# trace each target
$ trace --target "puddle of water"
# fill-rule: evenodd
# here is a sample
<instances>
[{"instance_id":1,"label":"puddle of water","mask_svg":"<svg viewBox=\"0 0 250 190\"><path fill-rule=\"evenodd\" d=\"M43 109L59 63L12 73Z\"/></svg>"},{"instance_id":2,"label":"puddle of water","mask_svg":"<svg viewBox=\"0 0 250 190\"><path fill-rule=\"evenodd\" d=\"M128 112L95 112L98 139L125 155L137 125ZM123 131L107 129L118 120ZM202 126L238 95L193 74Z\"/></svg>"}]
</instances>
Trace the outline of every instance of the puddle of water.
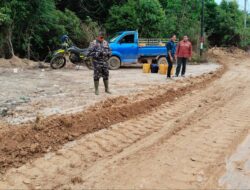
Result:
<instances>
[{"instance_id":1,"label":"puddle of water","mask_svg":"<svg viewBox=\"0 0 250 190\"><path fill-rule=\"evenodd\" d=\"M239 145L235 153L232 154L226 161L226 172L219 180L219 185L228 189L250 189L250 134L244 141L243 143Z\"/></svg>"}]
</instances>

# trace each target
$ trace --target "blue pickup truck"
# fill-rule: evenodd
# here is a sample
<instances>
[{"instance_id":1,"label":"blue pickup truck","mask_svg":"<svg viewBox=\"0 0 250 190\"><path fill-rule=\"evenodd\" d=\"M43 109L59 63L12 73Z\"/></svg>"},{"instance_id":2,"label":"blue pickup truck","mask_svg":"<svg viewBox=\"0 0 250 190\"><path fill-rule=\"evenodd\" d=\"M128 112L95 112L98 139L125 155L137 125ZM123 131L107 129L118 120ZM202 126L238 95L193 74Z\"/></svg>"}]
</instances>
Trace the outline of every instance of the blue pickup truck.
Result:
<instances>
[{"instance_id":1,"label":"blue pickup truck","mask_svg":"<svg viewBox=\"0 0 250 190\"><path fill-rule=\"evenodd\" d=\"M166 57L167 53L165 44L167 40L157 39L139 39L139 36L137 31L124 31L118 33L109 41L110 45L110 47L112 50L112 56L109 60L110 69L115 70L120 68L120 66L132 64L141 64L147 62L151 63L150 62L154 59L155 59L160 63L166 63Z\"/></svg>"}]
</instances>

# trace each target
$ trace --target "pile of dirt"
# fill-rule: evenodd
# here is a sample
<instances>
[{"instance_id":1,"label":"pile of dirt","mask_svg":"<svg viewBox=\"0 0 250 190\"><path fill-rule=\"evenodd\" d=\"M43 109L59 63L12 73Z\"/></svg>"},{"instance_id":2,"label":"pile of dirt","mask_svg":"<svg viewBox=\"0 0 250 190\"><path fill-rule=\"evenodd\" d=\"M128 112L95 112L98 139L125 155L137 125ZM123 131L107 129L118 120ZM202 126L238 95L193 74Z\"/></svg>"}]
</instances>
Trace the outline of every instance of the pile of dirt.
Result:
<instances>
[{"instance_id":1,"label":"pile of dirt","mask_svg":"<svg viewBox=\"0 0 250 190\"><path fill-rule=\"evenodd\" d=\"M216 47L209 49L208 53L209 57L213 57L217 56L221 57L221 56L225 57L228 56L236 58L240 58L245 57L248 53L245 51L236 47L225 48L219 47Z\"/></svg>"},{"instance_id":2,"label":"pile of dirt","mask_svg":"<svg viewBox=\"0 0 250 190\"><path fill-rule=\"evenodd\" d=\"M39 63L37 62L35 62L31 60L18 58L18 57L15 56L10 59L6 59L0 58L0 67L7 68L14 68L12 67L21 68L33 68L38 67Z\"/></svg>"},{"instance_id":3,"label":"pile of dirt","mask_svg":"<svg viewBox=\"0 0 250 190\"><path fill-rule=\"evenodd\" d=\"M211 73L185 80L185 82L181 81L177 81L175 84L175 88L173 88L167 84L163 87L158 87L150 89L150 95L145 98L141 98L138 94L133 97L118 97L104 101L93 106L83 112L69 115L51 116L47 118L43 118L38 116L35 122L31 122L20 126L13 126L6 130L0 133L0 172L4 173L9 167L17 167L50 151L58 150L63 144L76 139L87 133L91 133L98 130L106 128L116 123L123 122L127 120L149 112L164 103L174 101L180 97L191 92L195 89L203 88L208 84L222 75L225 71L224 66L216 72L211 72Z\"/></svg>"}]
</instances>

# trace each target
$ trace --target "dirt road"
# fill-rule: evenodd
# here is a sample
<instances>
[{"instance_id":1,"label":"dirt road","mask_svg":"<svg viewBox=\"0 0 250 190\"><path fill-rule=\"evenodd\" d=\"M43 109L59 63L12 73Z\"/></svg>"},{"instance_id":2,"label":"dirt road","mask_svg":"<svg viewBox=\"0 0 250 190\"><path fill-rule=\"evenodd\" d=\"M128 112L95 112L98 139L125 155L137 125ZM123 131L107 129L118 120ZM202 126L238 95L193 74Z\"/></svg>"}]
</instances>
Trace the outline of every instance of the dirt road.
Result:
<instances>
[{"instance_id":1,"label":"dirt road","mask_svg":"<svg viewBox=\"0 0 250 190\"><path fill-rule=\"evenodd\" d=\"M49 116L55 114L75 113L81 111L98 102L107 99L109 96L102 92L104 91L102 81L100 84L100 96L93 96L94 89L92 80L93 71L88 70L86 67L82 67L78 70L70 68L60 70L42 69L24 69L18 68L17 74L13 72L14 68L0 68L0 89L5 89L0 92L0 119L9 123L16 124L35 119L37 115ZM130 96L142 91L150 86L166 84L165 75L151 74L143 74L139 68L124 68L117 71L110 71L111 78L110 81L111 88L113 93L111 97L116 97L121 95ZM188 66L187 76L195 76L214 71L218 68L218 64L205 64L201 65L192 65ZM8 110L5 116L1 118L1 109L5 109L4 108Z\"/></svg>"},{"instance_id":2,"label":"dirt road","mask_svg":"<svg viewBox=\"0 0 250 190\"><path fill-rule=\"evenodd\" d=\"M23 166L16 168L10 168L0 176L0 188L47 189L78 189L82 188L105 189L209 189L220 188L219 180L226 170L225 158L233 153L240 142L249 134L250 114L250 74L250 56L235 57L228 55L218 55L217 58L225 64L225 72L213 73L177 82L165 89L160 88L146 92L143 97L122 101L113 101L111 105L104 101L103 106L90 110L93 112L107 108L116 120L110 116L104 121L102 129L74 139L62 147L51 144L53 150L41 157L41 153L33 159L25 157ZM128 104L131 106L129 110L137 112L136 118L129 114L122 116L128 109ZM68 130L80 129L80 122ZM250 176L246 174L245 183L249 182ZM10 161L11 157L7 157L3 162ZM242 187L240 183L233 188ZM113 110L119 111L117 116ZM13 152L19 150L12 147ZM34 132L31 126L29 132ZM8 152L7 144L4 150ZM36 133L43 133L42 129ZM148 105L154 108L149 110ZM6 137L3 143L8 142ZM223 189L228 186L224 183ZM56 122L59 118L53 118ZM100 114L101 119L105 117ZM144 107L148 111L143 111ZM57 140L52 142L56 144ZM119 106L115 107L118 102Z\"/></svg>"}]
</instances>

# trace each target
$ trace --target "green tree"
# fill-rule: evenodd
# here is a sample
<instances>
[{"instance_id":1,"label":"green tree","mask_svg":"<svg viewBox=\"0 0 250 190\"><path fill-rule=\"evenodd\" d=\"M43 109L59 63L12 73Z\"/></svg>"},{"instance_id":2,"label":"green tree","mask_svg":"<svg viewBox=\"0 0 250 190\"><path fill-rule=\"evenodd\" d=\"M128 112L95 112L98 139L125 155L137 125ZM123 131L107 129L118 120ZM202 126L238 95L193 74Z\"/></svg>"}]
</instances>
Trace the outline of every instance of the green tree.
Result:
<instances>
[{"instance_id":1,"label":"green tree","mask_svg":"<svg viewBox=\"0 0 250 190\"><path fill-rule=\"evenodd\" d=\"M66 9L68 9L76 13L77 16L84 21L89 17L95 21L100 22L98 23L102 25L106 20L108 16L109 10L112 6L116 5L120 6L128 1L126 0L107 0L103 1L99 0L80 0L82 1L76 0L56 0L56 4L59 9L63 11Z\"/></svg>"},{"instance_id":2,"label":"green tree","mask_svg":"<svg viewBox=\"0 0 250 190\"><path fill-rule=\"evenodd\" d=\"M210 36L215 30L216 32L216 27L218 23L217 17L219 13L218 10L218 4L213 0L206 0L205 3L205 30L208 36Z\"/></svg>"},{"instance_id":3,"label":"green tree","mask_svg":"<svg viewBox=\"0 0 250 190\"><path fill-rule=\"evenodd\" d=\"M66 33L75 40L79 43L83 43L84 39L84 34L81 30L81 22L79 18L73 12L66 9L63 12L56 9L54 0L5 0L3 3L1 0L1 22L4 29L0 31L2 38L2 44L7 43L10 50L10 55L13 56L14 52L21 57L25 56L29 58L31 57L36 58L42 57L48 52L47 47L56 47L59 42L59 36L60 36Z\"/></svg>"},{"instance_id":4,"label":"green tree","mask_svg":"<svg viewBox=\"0 0 250 190\"><path fill-rule=\"evenodd\" d=\"M12 38L13 22L11 6L8 3L6 6L5 2L1 1L0 4L0 41L0 46L2 50L7 43L8 50L7 52L5 51L8 56L12 57L14 54L14 50L12 42Z\"/></svg>"},{"instance_id":5,"label":"green tree","mask_svg":"<svg viewBox=\"0 0 250 190\"><path fill-rule=\"evenodd\" d=\"M166 23L166 17L163 9L161 5L158 0L140 0L139 3L139 7L138 5L136 12L137 10L138 16L139 16L137 21L138 23L138 28L142 36L149 37L158 37L162 36L163 33L162 30L164 27Z\"/></svg>"},{"instance_id":6,"label":"green tree","mask_svg":"<svg viewBox=\"0 0 250 190\"><path fill-rule=\"evenodd\" d=\"M200 21L201 5L201 1L197 0L160 0L160 2L163 7L165 11L166 17L166 25L163 29L164 36L171 36L171 34L176 34L179 39L182 39L182 36L187 35L188 35L194 46L194 50L197 45L198 45L200 37Z\"/></svg>"},{"instance_id":7,"label":"green tree","mask_svg":"<svg viewBox=\"0 0 250 190\"><path fill-rule=\"evenodd\" d=\"M141 36L146 37L154 37L161 36L162 32L162 28L165 24L166 19L164 11L160 4L158 0L139 0L137 1L133 0L129 0L128 2L121 6L114 5L109 12L109 17L106 26L107 30L112 33L123 30L138 30Z\"/></svg>"},{"instance_id":8,"label":"green tree","mask_svg":"<svg viewBox=\"0 0 250 190\"><path fill-rule=\"evenodd\" d=\"M110 14L108 19L106 23L106 30L107 28L108 32L113 33L118 31L127 30L134 30L138 29L138 24L139 26L138 19L139 21L138 15L136 11L136 5L137 7L136 1L130 0L127 3L122 6L119 6L115 5L110 9L109 14Z\"/></svg>"},{"instance_id":9,"label":"green tree","mask_svg":"<svg viewBox=\"0 0 250 190\"><path fill-rule=\"evenodd\" d=\"M209 38L208 38L211 44L212 45L216 45L221 46L225 45L228 46L233 45L237 46L240 45L241 38L241 34L243 29L243 14L239 9L239 7L236 1L229 1L223 0L220 5L221 6L218 6L216 11L216 16L214 18L214 22L211 23L210 28L210 33Z\"/></svg>"},{"instance_id":10,"label":"green tree","mask_svg":"<svg viewBox=\"0 0 250 190\"><path fill-rule=\"evenodd\" d=\"M63 35L64 34L68 34L71 39L78 44L84 43L85 35L82 31L81 28L81 22L79 18L72 12L66 9L64 12L58 10L52 9L52 10L43 15L43 19L41 23L36 25L32 38L32 45L34 49L34 56L37 58L44 57L48 50L48 48L53 49L55 49L60 43L59 37Z\"/></svg>"},{"instance_id":11,"label":"green tree","mask_svg":"<svg viewBox=\"0 0 250 190\"><path fill-rule=\"evenodd\" d=\"M180 37L184 35L189 35L194 45L199 43L200 29L201 0L105 0L107 1L96 0L0 0L0 55L11 56L15 54L22 57L34 58L38 58L42 59L48 52L48 48L53 49L60 45L59 37L64 34L68 34L77 45L82 46L86 46L90 40L94 39L97 33L100 28L105 29L110 33L112 33L123 30L138 30L142 37L167 37L174 33ZM205 0L205 29L210 45L224 46L249 44L250 30L243 28L243 12L240 11L236 1L231 1L223 0L221 4L217 5L214 0Z\"/></svg>"}]
</instances>

